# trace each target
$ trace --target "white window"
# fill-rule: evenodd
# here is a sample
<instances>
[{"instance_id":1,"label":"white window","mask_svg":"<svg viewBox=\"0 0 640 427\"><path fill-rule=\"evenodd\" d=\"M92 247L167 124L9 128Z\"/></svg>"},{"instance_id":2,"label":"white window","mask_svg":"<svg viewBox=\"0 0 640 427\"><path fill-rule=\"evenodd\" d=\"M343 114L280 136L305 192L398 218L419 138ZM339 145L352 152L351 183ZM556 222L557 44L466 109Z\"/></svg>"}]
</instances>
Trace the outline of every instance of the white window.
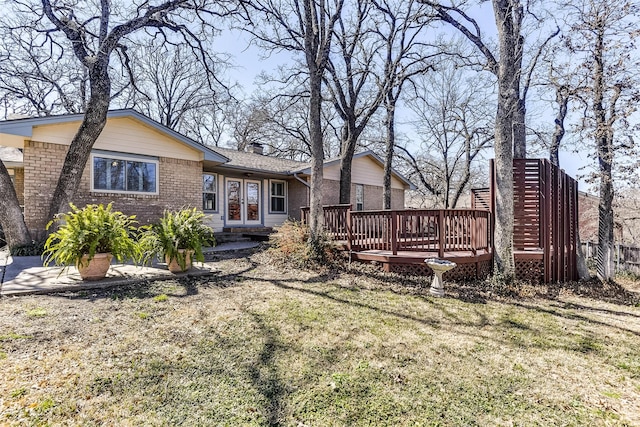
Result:
<instances>
[{"instance_id":1,"label":"white window","mask_svg":"<svg viewBox=\"0 0 640 427\"><path fill-rule=\"evenodd\" d=\"M210 211L217 211L218 209L217 200L218 202L217 193L217 175L213 174L203 174L203 210Z\"/></svg>"},{"instance_id":2,"label":"white window","mask_svg":"<svg viewBox=\"0 0 640 427\"><path fill-rule=\"evenodd\" d=\"M282 181L270 180L270 213L286 213L286 182Z\"/></svg>"},{"instance_id":3,"label":"white window","mask_svg":"<svg viewBox=\"0 0 640 427\"><path fill-rule=\"evenodd\" d=\"M121 193L135 193L158 194L158 161L145 158L129 157L111 154L94 153L92 156L92 191L116 192Z\"/></svg>"},{"instance_id":4,"label":"white window","mask_svg":"<svg viewBox=\"0 0 640 427\"><path fill-rule=\"evenodd\" d=\"M356 211L360 211L364 210L364 185L360 184L356 184L355 186L356 194Z\"/></svg>"}]
</instances>

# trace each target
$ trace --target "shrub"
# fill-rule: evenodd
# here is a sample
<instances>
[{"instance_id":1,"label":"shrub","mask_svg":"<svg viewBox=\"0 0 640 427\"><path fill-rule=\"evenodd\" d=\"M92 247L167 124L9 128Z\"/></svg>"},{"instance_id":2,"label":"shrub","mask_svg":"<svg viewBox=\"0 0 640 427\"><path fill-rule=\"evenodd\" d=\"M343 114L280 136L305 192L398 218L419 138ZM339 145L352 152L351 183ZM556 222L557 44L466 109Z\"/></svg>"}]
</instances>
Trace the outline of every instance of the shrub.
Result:
<instances>
[{"instance_id":1,"label":"shrub","mask_svg":"<svg viewBox=\"0 0 640 427\"><path fill-rule=\"evenodd\" d=\"M44 249L45 241L32 241L29 245L14 246L10 248L10 254L13 256L40 256L44 253Z\"/></svg>"},{"instance_id":2,"label":"shrub","mask_svg":"<svg viewBox=\"0 0 640 427\"><path fill-rule=\"evenodd\" d=\"M332 264L337 260L336 252L331 242L325 235L321 236L317 252L321 254L321 259L317 260L312 257L313 252L309 240L310 235L308 226L300 222L291 220L287 220L270 236L271 252L277 254L274 258L294 265L298 267L317 267Z\"/></svg>"}]
</instances>

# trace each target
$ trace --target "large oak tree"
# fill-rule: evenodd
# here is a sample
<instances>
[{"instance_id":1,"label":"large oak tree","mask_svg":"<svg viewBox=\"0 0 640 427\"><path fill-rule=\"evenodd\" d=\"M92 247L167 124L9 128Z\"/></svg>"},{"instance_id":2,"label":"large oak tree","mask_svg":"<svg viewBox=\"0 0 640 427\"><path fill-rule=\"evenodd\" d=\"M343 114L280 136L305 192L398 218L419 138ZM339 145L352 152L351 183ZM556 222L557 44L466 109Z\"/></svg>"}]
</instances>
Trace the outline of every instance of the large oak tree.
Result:
<instances>
[{"instance_id":1,"label":"large oak tree","mask_svg":"<svg viewBox=\"0 0 640 427\"><path fill-rule=\"evenodd\" d=\"M166 43L184 43L210 69L211 57L202 44L203 38L213 36L214 25L223 16L232 12L226 7L232 5L222 0L172 0L155 3L139 1L117 3L110 0L101 0L97 3L88 3L81 7L76 1L61 1L43 0L39 2L25 0L11 3L18 27L5 29L9 31L22 31L26 28L38 34L41 45L51 45L49 61L56 60L54 53L60 50L71 50L87 77L89 90L83 120L69 147L49 208L49 217L65 210L78 189L83 172L93 146L105 126L112 93L112 79L110 68L113 56L117 55L126 70L129 62L128 47L141 37L153 37L162 39ZM29 243L30 237L21 214L17 198L4 165L0 163L0 195L4 201L0 210L0 222L7 231L8 245L13 246ZM206 73L205 78L212 77Z\"/></svg>"}]
</instances>

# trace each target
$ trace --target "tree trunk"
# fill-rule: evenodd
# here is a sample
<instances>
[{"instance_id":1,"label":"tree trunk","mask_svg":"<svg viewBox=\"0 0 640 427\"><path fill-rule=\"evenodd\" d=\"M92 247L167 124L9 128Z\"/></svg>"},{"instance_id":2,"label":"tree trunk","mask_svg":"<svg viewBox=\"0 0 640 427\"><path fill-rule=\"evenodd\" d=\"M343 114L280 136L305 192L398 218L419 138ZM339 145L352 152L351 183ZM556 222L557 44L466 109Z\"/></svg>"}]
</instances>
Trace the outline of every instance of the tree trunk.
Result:
<instances>
[{"instance_id":1,"label":"tree trunk","mask_svg":"<svg viewBox=\"0 0 640 427\"><path fill-rule=\"evenodd\" d=\"M31 242L31 236L25 223L23 214L21 210L15 189L4 163L0 160L0 194L4 198L0 205L0 223L2 226L7 244L10 248L27 245Z\"/></svg>"},{"instance_id":2,"label":"tree trunk","mask_svg":"<svg viewBox=\"0 0 640 427\"><path fill-rule=\"evenodd\" d=\"M310 129L311 149L312 153L311 164L310 203L310 245L313 257L317 259L322 259L322 254L318 252L323 225L323 210L322 206L323 190L323 172L324 152L321 121L321 88L322 80L312 73L310 79L309 121Z\"/></svg>"},{"instance_id":3,"label":"tree trunk","mask_svg":"<svg viewBox=\"0 0 640 427\"><path fill-rule=\"evenodd\" d=\"M353 158L355 151L359 134L355 127L355 119L348 122L343 129L340 169L340 178L339 201L340 204L351 204L351 183Z\"/></svg>"},{"instance_id":4,"label":"tree trunk","mask_svg":"<svg viewBox=\"0 0 640 427\"><path fill-rule=\"evenodd\" d=\"M560 87L556 89L556 102L560 105L555 120L555 127L551 143L549 155L550 162L554 165L559 167L559 149L562 140L565 134L565 129L564 124L568 111L568 105L569 97L564 87Z\"/></svg>"},{"instance_id":5,"label":"tree trunk","mask_svg":"<svg viewBox=\"0 0 640 427\"><path fill-rule=\"evenodd\" d=\"M520 101L519 85L521 69L522 41L519 29L522 17L522 7L517 0L493 0L494 11L499 37L499 46L500 58L497 71L498 89L498 108L496 116L495 145L494 143L496 188L495 197L494 268L498 278L508 283L515 278L515 266L513 248L514 214L513 167L514 147L518 146L519 154L526 154L524 132L516 124L524 124L524 104ZM517 137L518 141L513 140Z\"/></svg>"},{"instance_id":6,"label":"tree trunk","mask_svg":"<svg viewBox=\"0 0 640 427\"><path fill-rule=\"evenodd\" d=\"M511 130L511 122L510 117L500 110L509 106L500 103L498 109L498 113L496 121L495 158L495 177L496 181L495 202L494 254L494 261L496 273L506 281L511 281L515 276L515 267L513 249L514 212L513 164L512 146L510 142Z\"/></svg>"},{"instance_id":7,"label":"tree trunk","mask_svg":"<svg viewBox=\"0 0 640 427\"><path fill-rule=\"evenodd\" d=\"M604 29L600 29L597 35L594 53L594 85L593 89L594 97L593 107L596 124L596 141L598 158L600 185L598 241L597 266L597 275L602 280L610 280L615 276L614 251L614 227L613 202L614 194L612 178L613 138L613 130L608 126L604 101Z\"/></svg>"},{"instance_id":8,"label":"tree trunk","mask_svg":"<svg viewBox=\"0 0 640 427\"><path fill-rule=\"evenodd\" d=\"M49 218L53 218L56 214L67 211L68 207L80 184L83 173L90 156L91 150L106 124L110 100L111 81L108 72L108 60L103 64L96 63L89 73L90 81L90 99L82 122L69 147L49 208Z\"/></svg>"},{"instance_id":9,"label":"tree trunk","mask_svg":"<svg viewBox=\"0 0 640 427\"><path fill-rule=\"evenodd\" d=\"M521 159L525 159L527 156L526 141L526 127L525 123L526 117L526 110L525 101L519 98L518 95L517 108L513 116L513 125L512 123L513 132L514 158ZM517 89L519 94L519 83Z\"/></svg>"},{"instance_id":10,"label":"tree trunk","mask_svg":"<svg viewBox=\"0 0 640 427\"><path fill-rule=\"evenodd\" d=\"M386 108L386 112L385 125L387 133L386 142L386 154L384 167L383 186L383 209L391 209L392 198L391 185L391 176L395 144L395 101L392 97L388 97Z\"/></svg>"},{"instance_id":11,"label":"tree trunk","mask_svg":"<svg viewBox=\"0 0 640 427\"><path fill-rule=\"evenodd\" d=\"M591 278L589 270L587 264L585 255L583 251L580 236L578 232L576 237L577 241L576 243L577 247L576 254L576 260L579 280L588 280Z\"/></svg>"}]
</instances>

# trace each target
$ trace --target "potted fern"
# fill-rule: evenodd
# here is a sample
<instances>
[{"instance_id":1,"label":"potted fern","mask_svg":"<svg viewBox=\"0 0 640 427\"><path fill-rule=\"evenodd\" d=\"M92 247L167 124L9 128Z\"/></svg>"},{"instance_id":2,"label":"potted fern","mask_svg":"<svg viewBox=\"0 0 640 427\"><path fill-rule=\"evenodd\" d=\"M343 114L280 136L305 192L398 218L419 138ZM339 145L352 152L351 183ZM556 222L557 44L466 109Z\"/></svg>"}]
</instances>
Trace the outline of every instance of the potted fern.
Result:
<instances>
[{"instance_id":1,"label":"potted fern","mask_svg":"<svg viewBox=\"0 0 640 427\"><path fill-rule=\"evenodd\" d=\"M107 206L90 204L81 209L70 203L72 211L56 216L47 226L47 230L55 223L59 224L58 228L49 235L45 243L43 256L45 267L52 263L67 267L75 265L84 280L98 280L104 278L114 257L121 263L129 259L136 260L139 252L137 244L133 238L136 228L135 216L126 216L121 212L113 211L111 202Z\"/></svg>"},{"instance_id":2,"label":"potted fern","mask_svg":"<svg viewBox=\"0 0 640 427\"><path fill-rule=\"evenodd\" d=\"M141 227L142 231L139 240L142 252L143 262L148 263L154 256L165 260L171 272L176 273L187 271L194 260L204 262L202 247L216 245L212 229L203 223L205 215L195 208L191 209L186 208L175 212L165 211L159 222L149 226Z\"/></svg>"}]
</instances>

